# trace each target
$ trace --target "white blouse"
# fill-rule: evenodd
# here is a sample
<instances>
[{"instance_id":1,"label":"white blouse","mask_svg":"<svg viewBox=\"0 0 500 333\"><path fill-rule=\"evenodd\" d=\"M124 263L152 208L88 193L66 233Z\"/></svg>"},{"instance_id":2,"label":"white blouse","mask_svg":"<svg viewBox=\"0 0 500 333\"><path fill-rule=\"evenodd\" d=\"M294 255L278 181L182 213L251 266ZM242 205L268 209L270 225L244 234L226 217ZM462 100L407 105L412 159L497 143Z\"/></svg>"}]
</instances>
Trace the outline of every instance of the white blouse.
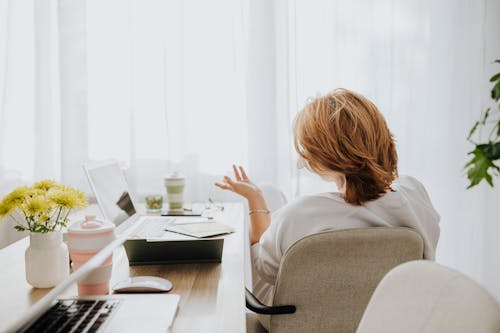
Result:
<instances>
[{"instance_id":1,"label":"white blouse","mask_svg":"<svg viewBox=\"0 0 500 333\"><path fill-rule=\"evenodd\" d=\"M401 176L392 185L393 192L388 192L380 198L360 206L356 206L346 203L339 193L325 193L301 197L286 205L272 214L270 227L264 232L259 242L253 245L251 249L253 280L253 293L265 304L271 305L272 301L275 283L281 259L289 247L298 240L310 235L329 230L368 227L409 227L420 233L424 241L424 258L434 260L440 230L438 224L440 217L434 208L426 191L422 184L413 177ZM261 316L260 320L267 329L268 325L266 316Z\"/></svg>"}]
</instances>

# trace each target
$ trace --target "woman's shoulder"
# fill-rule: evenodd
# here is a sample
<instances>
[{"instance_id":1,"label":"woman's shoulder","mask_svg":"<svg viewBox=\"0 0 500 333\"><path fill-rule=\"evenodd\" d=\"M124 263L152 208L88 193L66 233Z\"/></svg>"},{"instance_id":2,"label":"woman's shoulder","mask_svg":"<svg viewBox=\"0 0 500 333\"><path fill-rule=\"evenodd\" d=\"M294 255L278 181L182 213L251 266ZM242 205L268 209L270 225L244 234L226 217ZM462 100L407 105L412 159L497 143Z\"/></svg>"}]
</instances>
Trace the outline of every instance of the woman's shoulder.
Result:
<instances>
[{"instance_id":1,"label":"woman's shoulder","mask_svg":"<svg viewBox=\"0 0 500 333\"><path fill-rule=\"evenodd\" d=\"M425 201L430 203L430 197L423 183L414 177L407 175L401 175L393 184L393 189L397 192L403 192L405 195L405 197L417 197Z\"/></svg>"},{"instance_id":2,"label":"woman's shoulder","mask_svg":"<svg viewBox=\"0 0 500 333\"><path fill-rule=\"evenodd\" d=\"M408 175L400 175L394 182L394 184L399 185L408 186L419 187L423 187L422 183L416 178L412 176Z\"/></svg>"},{"instance_id":3,"label":"woman's shoulder","mask_svg":"<svg viewBox=\"0 0 500 333\"><path fill-rule=\"evenodd\" d=\"M426 190L423 184L416 178L412 176L408 175L401 175L393 182L393 186L397 189L404 189L417 191L426 193Z\"/></svg>"}]
</instances>

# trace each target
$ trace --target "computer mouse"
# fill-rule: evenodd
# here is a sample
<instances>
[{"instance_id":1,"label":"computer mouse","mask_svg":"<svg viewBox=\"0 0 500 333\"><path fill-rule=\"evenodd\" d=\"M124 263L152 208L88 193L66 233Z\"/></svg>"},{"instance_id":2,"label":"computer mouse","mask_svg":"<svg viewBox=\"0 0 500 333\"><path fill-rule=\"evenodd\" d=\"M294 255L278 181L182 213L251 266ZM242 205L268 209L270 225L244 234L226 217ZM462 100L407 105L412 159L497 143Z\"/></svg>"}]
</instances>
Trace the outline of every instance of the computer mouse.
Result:
<instances>
[{"instance_id":1,"label":"computer mouse","mask_svg":"<svg viewBox=\"0 0 500 333\"><path fill-rule=\"evenodd\" d=\"M136 277L128 278L127 280L121 281L114 285L112 289L115 293L156 293L167 292L172 289L172 283L168 280L163 278L152 276L140 276Z\"/></svg>"}]
</instances>

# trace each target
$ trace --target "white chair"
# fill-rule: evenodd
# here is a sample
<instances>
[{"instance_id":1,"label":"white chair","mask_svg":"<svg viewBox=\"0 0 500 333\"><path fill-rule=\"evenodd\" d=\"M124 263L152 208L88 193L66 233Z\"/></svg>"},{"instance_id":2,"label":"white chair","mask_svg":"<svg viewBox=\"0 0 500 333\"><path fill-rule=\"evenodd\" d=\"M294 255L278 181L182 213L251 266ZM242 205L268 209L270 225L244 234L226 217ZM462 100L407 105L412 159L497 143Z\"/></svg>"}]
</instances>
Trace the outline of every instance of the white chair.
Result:
<instances>
[{"instance_id":1,"label":"white chair","mask_svg":"<svg viewBox=\"0 0 500 333\"><path fill-rule=\"evenodd\" d=\"M259 186L263 193L264 198L267 204L270 211L273 212L278 209L285 205L287 201L286 197L282 191L275 186L270 184L260 184Z\"/></svg>"},{"instance_id":2,"label":"white chair","mask_svg":"<svg viewBox=\"0 0 500 333\"><path fill-rule=\"evenodd\" d=\"M476 283L461 273L430 261L413 261L399 266L388 273L377 287L368 305L356 333L397 333L401 332L410 333L464 333L468 332L481 333L500 332L500 305L490 294Z\"/></svg>"}]
</instances>

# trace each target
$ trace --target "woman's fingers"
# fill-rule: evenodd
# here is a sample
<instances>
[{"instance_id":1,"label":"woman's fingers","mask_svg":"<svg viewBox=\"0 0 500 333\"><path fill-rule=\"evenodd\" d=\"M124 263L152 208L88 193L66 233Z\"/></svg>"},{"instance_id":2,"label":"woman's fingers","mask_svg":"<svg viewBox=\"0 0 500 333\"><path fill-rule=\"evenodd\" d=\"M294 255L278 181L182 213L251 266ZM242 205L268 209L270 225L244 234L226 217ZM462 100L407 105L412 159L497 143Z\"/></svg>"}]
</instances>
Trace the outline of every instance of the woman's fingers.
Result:
<instances>
[{"instance_id":1,"label":"woman's fingers","mask_svg":"<svg viewBox=\"0 0 500 333\"><path fill-rule=\"evenodd\" d=\"M220 188L224 190L232 190L232 187L228 184L227 183L215 182L215 185Z\"/></svg>"},{"instance_id":2,"label":"woman's fingers","mask_svg":"<svg viewBox=\"0 0 500 333\"><path fill-rule=\"evenodd\" d=\"M233 169L235 180L228 176L224 176L222 182L215 182L214 184L218 187L225 190L229 190L238 193L240 193L242 185L250 183L245 171L242 166L237 166L233 163Z\"/></svg>"},{"instance_id":3,"label":"woman's fingers","mask_svg":"<svg viewBox=\"0 0 500 333\"><path fill-rule=\"evenodd\" d=\"M234 181L228 176L224 176L224 180L227 184L232 185L234 184Z\"/></svg>"},{"instance_id":4,"label":"woman's fingers","mask_svg":"<svg viewBox=\"0 0 500 333\"><path fill-rule=\"evenodd\" d=\"M225 190L229 190L234 191L234 186L233 188L234 182L230 177L226 176L224 176L224 182L215 182L214 184L218 187Z\"/></svg>"},{"instance_id":5,"label":"woman's fingers","mask_svg":"<svg viewBox=\"0 0 500 333\"><path fill-rule=\"evenodd\" d=\"M235 178L237 181L241 181L242 179L237 167L235 166L237 165L233 164L233 170L235 177Z\"/></svg>"},{"instance_id":6,"label":"woman's fingers","mask_svg":"<svg viewBox=\"0 0 500 333\"><path fill-rule=\"evenodd\" d=\"M239 170L241 175L242 180L248 181L249 180L247 175L243 167L241 166L239 166Z\"/></svg>"}]
</instances>

